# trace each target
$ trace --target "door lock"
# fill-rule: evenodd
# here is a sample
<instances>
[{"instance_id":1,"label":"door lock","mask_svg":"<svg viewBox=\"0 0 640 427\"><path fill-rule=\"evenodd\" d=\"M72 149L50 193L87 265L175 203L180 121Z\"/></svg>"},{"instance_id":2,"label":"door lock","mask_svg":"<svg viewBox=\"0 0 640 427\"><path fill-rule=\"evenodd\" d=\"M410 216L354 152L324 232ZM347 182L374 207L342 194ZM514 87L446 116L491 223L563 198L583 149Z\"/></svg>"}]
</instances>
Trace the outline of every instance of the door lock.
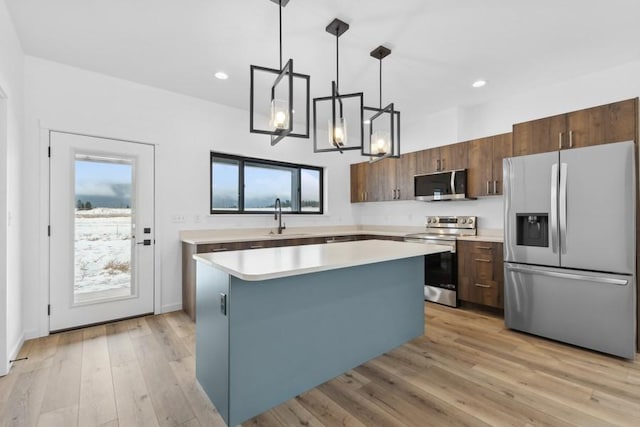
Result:
<instances>
[{"instance_id":1,"label":"door lock","mask_svg":"<svg viewBox=\"0 0 640 427\"><path fill-rule=\"evenodd\" d=\"M137 242L138 245L150 246L151 245L151 241L150 239L146 239L141 242Z\"/></svg>"}]
</instances>

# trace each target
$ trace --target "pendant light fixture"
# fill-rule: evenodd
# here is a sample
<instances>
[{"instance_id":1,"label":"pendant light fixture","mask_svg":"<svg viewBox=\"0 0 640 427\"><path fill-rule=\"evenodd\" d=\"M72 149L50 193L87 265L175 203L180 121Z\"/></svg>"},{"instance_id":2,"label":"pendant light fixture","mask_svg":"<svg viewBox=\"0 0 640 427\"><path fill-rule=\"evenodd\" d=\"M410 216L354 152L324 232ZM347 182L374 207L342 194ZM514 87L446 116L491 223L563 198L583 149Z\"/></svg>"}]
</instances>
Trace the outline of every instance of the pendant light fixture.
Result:
<instances>
[{"instance_id":1,"label":"pendant light fixture","mask_svg":"<svg viewBox=\"0 0 640 427\"><path fill-rule=\"evenodd\" d=\"M271 136L271 146L275 145L285 137L309 138L309 122L310 76L294 72L293 65L293 59L289 59L283 67L282 40L282 9L288 4L289 0L269 0L279 6L279 69L268 68L254 65L250 66L250 133L266 134ZM301 100L302 91L306 91L306 96Z\"/></svg>"},{"instance_id":2,"label":"pendant light fixture","mask_svg":"<svg viewBox=\"0 0 640 427\"><path fill-rule=\"evenodd\" d=\"M379 60L379 104L378 108L372 107L363 107L368 116L369 136L369 142L362 145L362 155L370 157L370 162L374 162L389 157L396 158L400 157L400 112L394 109L394 103L390 103L386 107L382 108L382 60L391 53L391 50L383 46L379 46L369 53L371 56Z\"/></svg>"},{"instance_id":3,"label":"pendant light fixture","mask_svg":"<svg viewBox=\"0 0 640 427\"><path fill-rule=\"evenodd\" d=\"M362 149L364 130L363 121L364 117L363 96L362 92L346 94L340 94L339 77L339 37L349 29L348 24L336 18L326 28L327 32L335 36L336 40L336 78L331 84L331 96L314 98L313 105L314 126L313 130L314 138L314 152L330 152ZM348 131L348 123L351 129L359 130L359 137L354 138ZM326 139L324 138L323 124L326 123Z\"/></svg>"}]
</instances>

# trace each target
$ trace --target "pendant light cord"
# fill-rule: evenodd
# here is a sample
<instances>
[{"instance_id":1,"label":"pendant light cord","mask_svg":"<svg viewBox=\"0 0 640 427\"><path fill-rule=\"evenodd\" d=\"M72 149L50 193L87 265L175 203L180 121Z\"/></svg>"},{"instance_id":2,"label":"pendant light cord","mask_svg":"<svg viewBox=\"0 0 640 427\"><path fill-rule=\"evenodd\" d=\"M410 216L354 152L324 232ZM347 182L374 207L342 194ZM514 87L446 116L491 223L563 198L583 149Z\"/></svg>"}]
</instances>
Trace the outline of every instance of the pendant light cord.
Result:
<instances>
[{"instance_id":1,"label":"pendant light cord","mask_svg":"<svg viewBox=\"0 0 640 427\"><path fill-rule=\"evenodd\" d=\"M339 26L336 32L336 90L339 94L339 34Z\"/></svg>"},{"instance_id":2,"label":"pendant light cord","mask_svg":"<svg viewBox=\"0 0 640 427\"><path fill-rule=\"evenodd\" d=\"M379 59L379 109L382 110L382 59Z\"/></svg>"},{"instance_id":3,"label":"pendant light cord","mask_svg":"<svg viewBox=\"0 0 640 427\"><path fill-rule=\"evenodd\" d=\"M282 51L282 0L279 0L279 53L280 69L281 71L283 66L282 61L283 56Z\"/></svg>"}]
</instances>

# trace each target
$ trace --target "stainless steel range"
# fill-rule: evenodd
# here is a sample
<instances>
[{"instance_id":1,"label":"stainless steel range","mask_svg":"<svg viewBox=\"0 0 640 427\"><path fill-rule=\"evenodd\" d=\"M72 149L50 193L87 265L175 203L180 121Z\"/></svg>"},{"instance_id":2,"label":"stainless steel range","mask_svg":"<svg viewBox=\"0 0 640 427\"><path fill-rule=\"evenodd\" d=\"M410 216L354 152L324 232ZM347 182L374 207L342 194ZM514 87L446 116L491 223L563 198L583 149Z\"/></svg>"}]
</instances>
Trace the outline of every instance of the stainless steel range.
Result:
<instances>
[{"instance_id":1,"label":"stainless steel range","mask_svg":"<svg viewBox=\"0 0 640 427\"><path fill-rule=\"evenodd\" d=\"M443 245L451 247L450 252L434 254L425 256L425 279L424 296L425 300L434 302L454 307L458 307L457 290L457 269L456 240L458 236L474 236L477 232L477 216L427 216L425 224L425 232L406 235L404 241L412 242Z\"/></svg>"}]
</instances>

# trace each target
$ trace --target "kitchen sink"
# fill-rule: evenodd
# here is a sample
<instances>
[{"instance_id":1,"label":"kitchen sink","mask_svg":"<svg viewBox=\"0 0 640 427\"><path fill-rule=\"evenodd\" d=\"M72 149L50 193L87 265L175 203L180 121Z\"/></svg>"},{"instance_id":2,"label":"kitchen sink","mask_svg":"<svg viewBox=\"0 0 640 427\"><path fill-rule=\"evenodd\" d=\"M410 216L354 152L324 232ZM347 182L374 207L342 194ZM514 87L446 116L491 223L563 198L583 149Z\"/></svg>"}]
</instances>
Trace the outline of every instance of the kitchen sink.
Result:
<instances>
[{"instance_id":1,"label":"kitchen sink","mask_svg":"<svg viewBox=\"0 0 640 427\"><path fill-rule=\"evenodd\" d=\"M273 233L268 233L267 236L273 238L294 238L311 236L311 234L309 233L286 233L286 232L281 234Z\"/></svg>"}]
</instances>

